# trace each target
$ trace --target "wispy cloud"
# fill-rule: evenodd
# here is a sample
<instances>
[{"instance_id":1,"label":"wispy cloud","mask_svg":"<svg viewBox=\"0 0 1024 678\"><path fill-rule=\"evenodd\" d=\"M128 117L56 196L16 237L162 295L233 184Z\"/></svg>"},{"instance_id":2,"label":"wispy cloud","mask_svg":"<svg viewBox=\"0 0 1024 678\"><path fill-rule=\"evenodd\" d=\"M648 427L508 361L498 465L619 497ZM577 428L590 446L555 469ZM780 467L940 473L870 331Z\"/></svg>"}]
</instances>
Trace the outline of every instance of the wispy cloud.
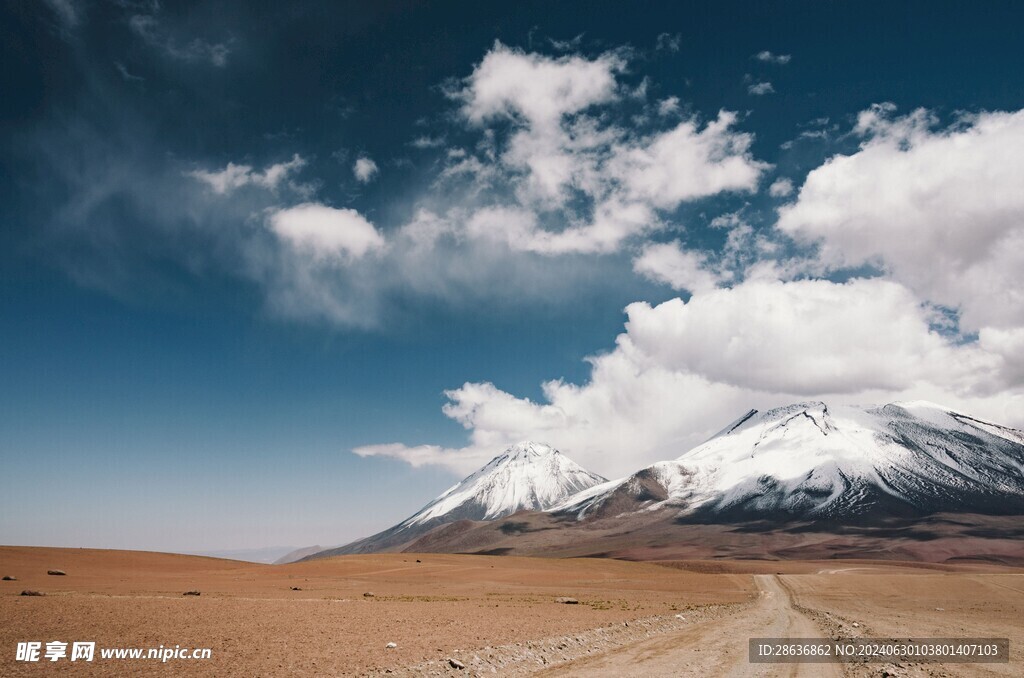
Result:
<instances>
[{"instance_id":1,"label":"wispy cloud","mask_svg":"<svg viewBox=\"0 0 1024 678\"><path fill-rule=\"evenodd\" d=\"M791 60L791 55L787 54L776 54L768 50L764 50L752 56L759 61L767 63L782 65L788 64Z\"/></svg>"},{"instance_id":2,"label":"wispy cloud","mask_svg":"<svg viewBox=\"0 0 1024 678\"><path fill-rule=\"evenodd\" d=\"M156 13L151 14L137 14L130 17L129 24L133 32L143 39L149 45L159 50L168 57L178 60L196 63L208 63L217 67L225 67L231 50L227 42L212 43L200 38L195 38L185 41L180 41L170 34L162 24Z\"/></svg>"},{"instance_id":3,"label":"wispy cloud","mask_svg":"<svg viewBox=\"0 0 1024 678\"><path fill-rule=\"evenodd\" d=\"M442 135L437 136L421 135L410 142L410 145L418 149L423 150L442 147L445 143L445 137Z\"/></svg>"},{"instance_id":4,"label":"wispy cloud","mask_svg":"<svg viewBox=\"0 0 1024 678\"><path fill-rule=\"evenodd\" d=\"M662 51L677 52L680 50L682 42L681 33L671 34L666 32L658 35L656 41L656 50Z\"/></svg>"},{"instance_id":5,"label":"wispy cloud","mask_svg":"<svg viewBox=\"0 0 1024 678\"><path fill-rule=\"evenodd\" d=\"M769 196L778 198L787 197L792 194L794 189L793 182L787 178L779 178L770 185L769 190Z\"/></svg>"},{"instance_id":6,"label":"wispy cloud","mask_svg":"<svg viewBox=\"0 0 1024 678\"><path fill-rule=\"evenodd\" d=\"M187 172L188 175L208 185L215 193L223 195L245 186L251 185L271 190L275 190L293 174L303 168L307 161L296 153L291 160L267 166L262 172L255 171L252 166L245 164L240 165L230 162L223 169L214 171L198 169Z\"/></svg>"},{"instance_id":7,"label":"wispy cloud","mask_svg":"<svg viewBox=\"0 0 1024 678\"><path fill-rule=\"evenodd\" d=\"M549 42L554 49L558 51L565 52L574 51L578 50L583 40L584 34L581 33L568 40L560 40L549 38Z\"/></svg>"},{"instance_id":8,"label":"wispy cloud","mask_svg":"<svg viewBox=\"0 0 1024 678\"><path fill-rule=\"evenodd\" d=\"M657 109L658 115L663 116L667 116L680 112L680 101L678 97L674 96L671 96L658 102Z\"/></svg>"},{"instance_id":9,"label":"wispy cloud","mask_svg":"<svg viewBox=\"0 0 1024 678\"><path fill-rule=\"evenodd\" d=\"M379 171L377 163L367 156L360 156L355 162L353 166L353 173L356 179L361 183L368 183L373 180Z\"/></svg>"},{"instance_id":10,"label":"wispy cloud","mask_svg":"<svg viewBox=\"0 0 1024 678\"><path fill-rule=\"evenodd\" d=\"M534 304L551 305L637 284L629 254L647 247L649 236L672 226L672 214L683 205L727 194L752 194L769 165L754 157L739 114L719 110L707 118L685 113L677 96L655 101L634 98L628 53L615 49L596 55L531 53L496 43L466 75L446 88L452 111L437 117L420 145L445 147L421 187L396 198L411 208L406 221L377 220L384 210L357 209L313 178L299 181L312 167L299 153L269 163L184 161L167 157L137 129L123 139L108 139L92 130L86 168L67 180L76 202L60 219L82 225L76 233L89 236L98 264L92 267L84 256L73 259L80 278L98 286L131 288L138 252L123 244L147 232L148 250L198 270L223 269L224 274L258 284L270 312L283 318L325 322L338 327L380 327L398 310L417 306L409 299L428 299L458 308L509 308ZM680 262L651 249L641 275L681 284ZM373 180L382 160L339 153L338 160L361 181ZM64 145L54 145L53 166L64 172L79 166L66 160ZM163 36L159 23L149 19L135 22L145 35ZM707 263L723 281L728 269L713 256ZM110 219L112 201L122 202L127 218ZM102 281L104 274L121 268L118 279ZM124 66L121 77L138 78Z\"/></svg>"},{"instance_id":11,"label":"wispy cloud","mask_svg":"<svg viewBox=\"0 0 1024 678\"><path fill-rule=\"evenodd\" d=\"M45 0L45 4L49 7L61 26L65 30L70 30L77 27L82 17L82 8L80 4L77 0Z\"/></svg>"},{"instance_id":12,"label":"wispy cloud","mask_svg":"<svg viewBox=\"0 0 1024 678\"><path fill-rule=\"evenodd\" d=\"M124 81L135 82L145 81L145 78L130 73L122 62L114 62L114 66Z\"/></svg>"}]
</instances>

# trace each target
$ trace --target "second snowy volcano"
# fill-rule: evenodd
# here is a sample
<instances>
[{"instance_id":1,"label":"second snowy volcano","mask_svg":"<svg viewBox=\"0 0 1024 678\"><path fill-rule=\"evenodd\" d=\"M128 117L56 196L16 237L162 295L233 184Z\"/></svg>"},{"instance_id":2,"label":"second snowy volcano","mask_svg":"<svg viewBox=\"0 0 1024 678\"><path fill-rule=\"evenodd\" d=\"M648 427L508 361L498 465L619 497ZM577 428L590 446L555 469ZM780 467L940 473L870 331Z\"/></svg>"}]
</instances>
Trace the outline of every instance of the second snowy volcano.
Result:
<instances>
[{"instance_id":1,"label":"second snowy volcano","mask_svg":"<svg viewBox=\"0 0 1024 678\"><path fill-rule=\"evenodd\" d=\"M525 442L511 447L486 465L451 488L400 525L408 526L422 524L440 518L450 521L463 519L476 520L491 520L509 515L521 510L547 510L581 491L607 481L602 477L586 470L558 451L544 444Z\"/></svg>"},{"instance_id":2,"label":"second snowy volcano","mask_svg":"<svg viewBox=\"0 0 1024 678\"><path fill-rule=\"evenodd\" d=\"M483 467L446 491L408 519L385 531L342 547L321 552L316 557L387 550L403 545L440 525L460 521L490 521L505 517L522 510L545 511L592 487L606 482L605 478L586 470L558 451L544 444L524 442L510 447Z\"/></svg>"}]
</instances>

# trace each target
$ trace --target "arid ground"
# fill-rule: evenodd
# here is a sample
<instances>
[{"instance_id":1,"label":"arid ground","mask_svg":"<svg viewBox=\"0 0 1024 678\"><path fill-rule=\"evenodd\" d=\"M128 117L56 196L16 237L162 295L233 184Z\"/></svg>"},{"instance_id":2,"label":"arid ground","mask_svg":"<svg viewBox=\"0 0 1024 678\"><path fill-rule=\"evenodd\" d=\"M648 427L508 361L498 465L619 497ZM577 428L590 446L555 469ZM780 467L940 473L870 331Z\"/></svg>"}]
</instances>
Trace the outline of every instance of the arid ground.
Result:
<instances>
[{"instance_id":1,"label":"arid ground","mask_svg":"<svg viewBox=\"0 0 1024 678\"><path fill-rule=\"evenodd\" d=\"M993 675L1024 675L1024 569L966 562L950 565L854 560L800 561L719 560L643 563L606 559L559 559L429 554L358 555L276 566L158 553L0 546L0 573L17 579L0 582L0 676L79 675L327 676L375 674L406 675L741 675ZM748 665L747 640L751 636L1010 637L1010 664ZM98 657L92 662L16 662L18 641L96 641ZM159 646L210 647L210 660L101 660L98 648ZM560 597L574 598L578 605L555 602ZM40 591L43 596L21 596L23 590ZM53 568L65 571L64 577L46 574Z\"/></svg>"}]
</instances>

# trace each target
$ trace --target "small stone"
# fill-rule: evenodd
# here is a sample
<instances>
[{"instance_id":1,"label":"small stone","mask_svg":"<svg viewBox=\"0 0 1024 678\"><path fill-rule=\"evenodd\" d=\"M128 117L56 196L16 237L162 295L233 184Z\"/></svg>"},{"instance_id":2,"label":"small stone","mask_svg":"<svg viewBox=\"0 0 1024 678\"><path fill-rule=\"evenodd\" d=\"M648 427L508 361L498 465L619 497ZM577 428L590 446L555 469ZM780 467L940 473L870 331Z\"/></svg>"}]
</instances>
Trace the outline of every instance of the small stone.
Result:
<instances>
[{"instance_id":1,"label":"small stone","mask_svg":"<svg viewBox=\"0 0 1024 678\"><path fill-rule=\"evenodd\" d=\"M687 619L681 614L676 614L675 616L677 619L685 621Z\"/></svg>"},{"instance_id":2,"label":"small stone","mask_svg":"<svg viewBox=\"0 0 1024 678\"><path fill-rule=\"evenodd\" d=\"M4 581L17 581L16 577L8 575L6 575L2 577L3 582Z\"/></svg>"},{"instance_id":3,"label":"small stone","mask_svg":"<svg viewBox=\"0 0 1024 678\"><path fill-rule=\"evenodd\" d=\"M385 647L388 649L394 649L398 647L396 642L388 642Z\"/></svg>"},{"instance_id":4,"label":"small stone","mask_svg":"<svg viewBox=\"0 0 1024 678\"><path fill-rule=\"evenodd\" d=\"M575 605L580 603L577 599L569 597L559 597L555 599L555 603Z\"/></svg>"},{"instance_id":5,"label":"small stone","mask_svg":"<svg viewBox=\"0 0 1024 678\"><path fill-rule=\"evenodd\" d=\"M57 569L47 570L47 575L58 576L65 576L66 574L67 573L62 570Z\"/></svg>"},{"instance_id":6,"label":"small stone","mask_svg":"<svg viewBox=\"0 0 1024 678\"><path fill-rule=\"evenodd\" d=\"M451 667L457 670L461 670L465 669L465 664L453 658L449 658L448 663Z\"/></svg>"},{"instance_id":7,"label":"small stone","mask_svg":"<svg viewBox=\"0 0 1024 678\"><path fill-rule=\"evenodd\" d=\"M23 590L20 595L23 596L44 596L45 594L41 592L33 590Z\"/></svg>"},{"instance_id":8,"label":"small stone","mask_svg":"<svg viewBox=\"0 0 1024 678\"><path fill-rule=\"evenodd\" d=\"M295 591L299 591L303 590L299 587L293 586L289 588L291 589L289 590Z\"/></svg>"},{"instance_id":9,"label":"small stone","mask_svg":"<svg viewBox=\"0 0 1024 678\"><path fill-rule=\"evenodd\" d=\"M200 596L201 592L197 590L190 590L192 591L187 591L182 594L184 596Z\"/></svg>"},{"instance_id":10,"label":"small stone","mask_svg":"<svg viewBox=\"0 0 1024 678\"><path fill-rule=\"evenodd\" d=\"M853 622L852 625L852 627L857 628L859 628L859 623L855 622Z\"/></svg>"},{"instance_id":11,"label":"small stone","mask_svg":"<svg viewBox=\"0 0 1024 678\"><path fill-rule=\"evenodd\" d=\"M363 595L363 597L370 598L375 597L375 594L372 592L364 592Z\"/></svg>"}]
</instances>

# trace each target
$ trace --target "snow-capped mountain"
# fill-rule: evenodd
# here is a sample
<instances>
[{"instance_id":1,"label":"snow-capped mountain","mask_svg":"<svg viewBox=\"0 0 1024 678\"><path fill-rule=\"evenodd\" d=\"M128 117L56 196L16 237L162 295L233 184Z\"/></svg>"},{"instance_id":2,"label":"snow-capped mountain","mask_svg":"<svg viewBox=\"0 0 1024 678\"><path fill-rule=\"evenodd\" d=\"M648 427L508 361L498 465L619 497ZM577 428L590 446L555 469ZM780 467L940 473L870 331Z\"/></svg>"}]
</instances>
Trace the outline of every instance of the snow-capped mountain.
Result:
<instances>
[{"instance_id":1,"label":"snow-capped mountain","mask_svg":"<svg viewBox=\"0 0 1024 678\"><path fill-rule=\"evenodd\" d=\"M439 525L463 520L488 521L504 517L521 510L544 511L593 486L606 482L605 478L586 470L555 449L539 443L523 442L510 447L483 467L446 491L408 519L385 531L342 547L321 552L316 557L384 550L404 544Z\"/></svg>"},{"instance_id":2,"label":"snow-capped mountain","mask_svg":"<svg viewBox=\"0 0 1024 678\"><path fill-rule=\"evenodd\" d=\"M1018 516L1024 515L1024 433L926 402L894 403L878 407L832 406L810 402L745 414L703 444L670 461L659 462L622 479L609 481L586 471L550 447L527 443L513 446L403 522L379 534L312 557L393 550L580 556L602 554L628 558L791 557L869 557L944 560L968 557L1023 564Z\"/></svg>"},{"instance_id":3,"label":"snow-capped mountain","mask_svg":"<svg viewBox=\"0 0 1024 678\"><path fill-rule=\"evenodd\" d=\"M550 510L587 519L669 508L692 520L767 519L818 519L839 521L864 518L918 515L943 511L1001 514L1024 513L1024 432L985 422L934 404L922 402L895 403L879 407L830 406L813 401L760 412L752 410L709 440L672 461L657 463L626 478L590 488Z\"/></svg>"},{"instance_id":4,"label":"snow-capped mountain","mask_svg":"<svg viewBox=\"0 0 1024 678\"><path fill-rule=\"evenodd\" d=\"M400 525L405 526L419 525L440 518L450 521L459 519L490 520L506 516L521 510L546 510L574 495L595 485L606 482L605 478L586 470L558 451L546 445L524 441L509 448L482 468L448 490Z\"/></svg>"}]
</instances>

